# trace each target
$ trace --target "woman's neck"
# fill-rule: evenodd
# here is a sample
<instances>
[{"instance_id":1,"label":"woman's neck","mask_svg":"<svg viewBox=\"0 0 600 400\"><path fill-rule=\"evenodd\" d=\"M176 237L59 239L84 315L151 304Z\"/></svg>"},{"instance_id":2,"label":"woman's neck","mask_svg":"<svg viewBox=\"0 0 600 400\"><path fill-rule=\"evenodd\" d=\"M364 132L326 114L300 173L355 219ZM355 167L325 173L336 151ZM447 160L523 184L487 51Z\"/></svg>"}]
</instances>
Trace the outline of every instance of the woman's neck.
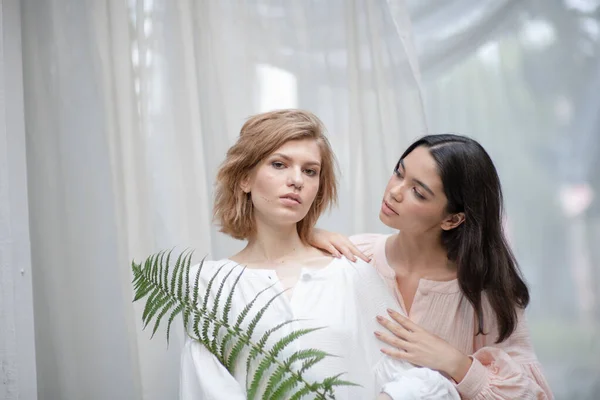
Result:
<instances>
[{"instance_id":1,"label":"woman's neck","mask_svg":"<svg viewBox=\"0 0 600 400\"><path fill-rule=\"evenodd\" d=\"M298 234L296 225L288 226L277 226L257 223L255 235L249 239L246 247L232 258L235 261L242 262L246 264L275 264L282 263L286 261L303 257L314 248L302 242Z\"/></svg>"},{"instance_id":2,"label":"woman's neck","mask_svg":"<svg viewBox=\"0 0 600 400\"><path fill-rule=\"evenodd\" d=\"M426 234L422 235L412 235L401 231L391 237L386 244L386 256L388 261L397 274L414 274L431 278L447 278L448 273L455 274L455 265L448 260L446 250L441 243L439 236Z\"/></svg>"}]
</instances>

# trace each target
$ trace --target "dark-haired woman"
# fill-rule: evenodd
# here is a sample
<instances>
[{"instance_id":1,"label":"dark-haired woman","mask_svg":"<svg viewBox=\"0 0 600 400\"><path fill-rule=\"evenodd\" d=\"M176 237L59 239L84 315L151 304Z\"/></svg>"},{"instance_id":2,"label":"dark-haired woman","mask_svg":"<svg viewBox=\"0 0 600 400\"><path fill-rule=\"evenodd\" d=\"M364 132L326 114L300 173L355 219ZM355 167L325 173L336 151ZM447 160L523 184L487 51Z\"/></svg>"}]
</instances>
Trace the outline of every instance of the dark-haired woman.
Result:
<instances>
[{"instance_id":1,"label":"dark-haired woman","mask_svg":"<svg viewBox=\"0 0 600 400\"><path fill-rule=\"evenodd\" d=\"M342 253L352 259L354 254L369 259L395 292L402 314L389 309L389 315L377 317L383 329L374 333L379 339L393 346L396 350L382 349L388 355L439 371L452 378L463 399L549 399L553 397L532 347L524 311L529 302L529 293L503 232L502 216L503 212L501 184L492 160L479 142L463 136L446 134L426 136L412 144L400 158L386 187L379 215L381 222L399 231L393 235L361 234L348 239L341 235L319 230L312 236L312 244L334 254Z\"/></svg>"}]
</instances>

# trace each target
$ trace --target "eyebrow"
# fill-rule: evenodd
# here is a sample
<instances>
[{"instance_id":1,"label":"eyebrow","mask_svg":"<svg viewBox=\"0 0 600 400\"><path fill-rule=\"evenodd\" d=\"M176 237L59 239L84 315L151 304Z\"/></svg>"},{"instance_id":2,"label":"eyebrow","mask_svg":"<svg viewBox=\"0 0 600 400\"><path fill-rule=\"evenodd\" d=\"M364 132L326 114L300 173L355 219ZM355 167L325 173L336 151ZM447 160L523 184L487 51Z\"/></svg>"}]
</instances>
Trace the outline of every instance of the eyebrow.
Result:
<instances>
[{"instance_id":1,"label":"eyebrow","mask_svg":"<svg viewBox=\"0 0 600 400\"><path fill-rule=\"evenodd\" d=\"M412 180L433 196L435 196L435 194L426 184L421 181L417 179L413 178ZM403 161L402 158L399 162L399 164L406 173L406 169Z\"/></svg>"},{"instance_id":2,"label":"eyebrow","mask_svg":"<svg viewBox=\"0 0 600 400\"><path fill-rule=\"evenodd\" d=\"M270 156L272 157L277 157L285 159L287 161L292 161L292 159L288 156L284 154L280 153L275 153ZM314 161L309 161L305 163L304 164L304 165L315 166L320 167L321 166L320 162Z\"/></svg>"}]
</instances>

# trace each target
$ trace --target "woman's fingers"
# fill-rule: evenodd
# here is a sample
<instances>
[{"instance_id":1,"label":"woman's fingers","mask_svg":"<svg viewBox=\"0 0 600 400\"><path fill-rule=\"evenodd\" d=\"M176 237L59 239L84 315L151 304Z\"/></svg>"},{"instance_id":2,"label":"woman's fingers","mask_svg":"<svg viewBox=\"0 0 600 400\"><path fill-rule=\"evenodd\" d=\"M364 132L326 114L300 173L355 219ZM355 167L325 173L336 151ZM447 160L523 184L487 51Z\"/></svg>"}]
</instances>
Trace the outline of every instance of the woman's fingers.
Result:
<instances>
[{"instance_id":1,"label":"woman's fingers","mask_svg":"<svg viewBox=\"0 0 600 400\"><path fill-rule=\"evenodd\" d=\"M342 255L333 244L329 244L326 249L330 254L337 258L341 258L341 254Z\"/></svg>"},{"instance_id":2,"label":"woman's fingers","mask_svg":"<svg viewBox=\"0 0 600 400\"><path fill-rule=\"evenodd\" d=\"M409 342L402 338L386 332L375 331L375 335L378 339L387 344L395 348L403 351L407 351L410 346Z\"/></svg>"},{"instance_id":3,"label":"woman's fingers","mask_svg":"<svg viewBox=\"0 0 600 400\"><path fill-rule=\"evenodd\" d=\"M402 327L411 332L417 332L421 330L421 328L407 317L391 309L387 309L387 311L390 317L396 322L402 326Z\"/></svg>"},{"instance_id":4,"label":"woman's fingers","mask_svg":"<svg viewBox=\"0 0 600 400\"><path fill-rule=\"evenodd\" d=\"M409 340L409 334L410 332L401 325L381 316L377 316L377 322L384 327L396 336L404 340Z\"/></svg>"},{"instance_id":5,"label":"woman's fingers","mask_svg":"<svg viewBox=\"0 0 600 400\"><path fill-rule=\"evenodd\" d=\"M370 262L370 258L359 250L348 238L344 236L339 236L333 244L346 258L354 262L356 261L356 256L366 262Z\"/></svg>"}]
</instances>

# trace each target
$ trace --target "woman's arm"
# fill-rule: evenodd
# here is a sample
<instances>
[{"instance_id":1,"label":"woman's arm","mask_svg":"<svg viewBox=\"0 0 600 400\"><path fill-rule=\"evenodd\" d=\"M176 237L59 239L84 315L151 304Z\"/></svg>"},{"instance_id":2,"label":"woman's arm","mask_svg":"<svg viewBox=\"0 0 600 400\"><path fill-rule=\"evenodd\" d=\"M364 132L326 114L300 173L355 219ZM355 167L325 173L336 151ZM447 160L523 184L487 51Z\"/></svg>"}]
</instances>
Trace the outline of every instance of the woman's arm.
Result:
<instances>
[{"instance_id":1,"label":"woman's arm","mask_svg":"<svg viewBox=\"0 0 600 400\"><path fill-rule=\"evenodd\" d=\"M550 388L542 372L541 366L534 352L532 345L525 315L523 310L519 310L519 320L515 330L511 336L503 342L498 344L494 343L495 335L480 335L475 337L475 351L472 357L473 362L465 377L457 384L457 388L465 399L508 399L519 398L550 399L554 398Z\"/></svg>"},{"instance_id":2,"label":"woman's arm","mask_svg":"<svg viewBox=\"0 0 600 400\"><path fill-rule=\"evenodd\" d=\"M496 399L500 400L519 399L554 399L550 389L541 371L540 365L533 351L524 317L521 315L517 328L509 338L500 344L493 344L493 335L475 337L482 343L472 356L468 358L457 349L439 337L428 332L402 315L392 311L388 314L393 319L377 318L389 332L376 332L377 337L396 349L382 349L383 352L395 358L443 372L452 377L457 382L456 386L463 399L474 400Z\"/></svg>"}]
</instances>

